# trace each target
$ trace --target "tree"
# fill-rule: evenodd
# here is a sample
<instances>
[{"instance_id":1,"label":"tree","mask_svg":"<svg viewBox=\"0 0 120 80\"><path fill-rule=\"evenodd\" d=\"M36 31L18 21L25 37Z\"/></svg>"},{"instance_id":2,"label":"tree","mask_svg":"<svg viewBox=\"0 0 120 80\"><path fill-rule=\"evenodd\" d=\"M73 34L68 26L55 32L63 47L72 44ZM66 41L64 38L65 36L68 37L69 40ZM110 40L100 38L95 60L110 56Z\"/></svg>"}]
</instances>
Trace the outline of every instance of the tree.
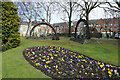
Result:
<instances>
[{"instance_id":1,"label":"tree","mask_svg":"<svg viewBox=\"0 0 120 80\"><path fill-rule=\"evenodd\" d=\"M110 17L112 15L114 17L119 17L120 15L120 0L113 0L113 2L109 2L109 0L105 0L107 1L103 3L107 6L103 7L101 5L100 8L103 8L105 12L106 14L107 12L107 16L109 13Z\"/></svg>"},{"instance_id":2,"label":"tree","mask_svg":"<svg viewBox=\"0 0 120 80\"><path fill-rule=\"evenodd\" d=\"M89 21L89 15L92 10L98 7L102 4L104 3L98 2L101 0L95 0L97 1L91 0L81 0L78 4L77 2L78 6L80 6L80 10L84 11L83 12L83 15L86 19L88 23Z\"/></svg>"},{"instance_id":3,"label":"tree","mask_svg":"<svg viewBox=\"0 0 120 80\"><path fill-rule=\"evenodd\" d=\"M31 5L33 3L29 2L17 2L16 4L18 7L18 13L22 19L22 20L26 20L27 23L28 21L28 26L27 31L25 36L29 35L28 34L28 32L31 26L33 15L33 11Z\"/></svg>"},{"instance_id":4,"label":"tree","mask_svg":"<svg viewBox=\"0 0 120 80\"><path fill-rule=\"evenodd\" d=\"M45 21L50 24L51 20L51 17L52 15L55 11L54 6L54 2L39 2L36 4L40 5L42 10L41 13L43 16ZM49 32L49 27L47 25L46 29L48 35ZM44 15L45 13L45 17Z\"/></svg>"},{"instance_id":5,"label":"tree","mask_svg":"<svg viewBox=\"0 0 120 80\"><path fill-rule=\"evenodd\" d=\"M17 9L19 9L12 3L14 2L2 2L2 49L3 51L8 49L17 47L20 43L20 33L18 32L19 30L20 22L20 18L17 13Z\"/></svg>"},{"instance_id":6,"label":"tree","mask_svg":"<svg viewBox=\"0 0 120 80\"><path fill-rule=\"evenodd\" d=\"M35 23L37 23L37 21L44 20L48 23L52 22L51 21L51 16L53 12L54 14L54 10L52 10L53 8L53 2L18 2L16 3L19 8L18 13L19 11L19 15L23 18L25 18L22 20L27 20L28 22L28 29L26 33L27 36L28 34L28 32L30 29L32 21L34 20ZM48 31L49 33L49 30Z\"/></svg>"},{"instance_id":7,"label":"tree","mask_svg":"<svg viewBox=\"0 0 120 80\"><path fill-rule=\"evenodd\" d=\"M68 21L69 27L69 33L68 37L71 37L71 25L73 14L77 12L77 6L76 2L72 2L71 0L68 2L61 3L63 2L59 3L60 2L56 3L61 7L59 8L63 8L61 10L64 15L65 16L67 16L67 20L66 19L66 17L60 19L65 20L63 21ZM60 13L60 10L59 11ZM75 16L75 15L74 14L74 16Z\"/></svg>"}]
</instances>

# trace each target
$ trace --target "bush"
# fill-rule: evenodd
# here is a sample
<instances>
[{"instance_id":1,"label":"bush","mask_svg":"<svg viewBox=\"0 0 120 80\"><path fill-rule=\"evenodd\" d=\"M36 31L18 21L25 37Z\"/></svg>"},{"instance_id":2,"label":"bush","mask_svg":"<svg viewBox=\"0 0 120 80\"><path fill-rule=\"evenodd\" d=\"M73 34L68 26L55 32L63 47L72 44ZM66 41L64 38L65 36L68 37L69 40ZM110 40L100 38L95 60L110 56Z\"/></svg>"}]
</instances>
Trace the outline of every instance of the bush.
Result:
<instances>
[{"instance_id":1,"label":"bush","mask_svg":"<svg viewBox=\"0 0 120 80\"><path fill-rule=\"evenodd\" d=\"M2 2L2 51L6 51L5 50L17 47L20 43L20 33L18 32L19 30L20 22L20 18L17 13L17 7L12 3L14 2Z\"/></svg>"},{"instance_id":2,"label":"bush","mask_svg":"<svg viewBox=\"0 0 120 80\"><path fill-rule=\"evenodd\" d=\"M58 36L68 37L69 33L57 33ZM72 33L71 32L71 36L74 36L76 34Z\"/></svg>"},{"instance_id":3,"label":"bush","mask_svg":"<svg viewBox=\"0 0 120 80\"><path fill-rule=\"evenodd\" d=\"M91 37L100 38L100 33L91 33Z\"/></svg>"}]
</instances>

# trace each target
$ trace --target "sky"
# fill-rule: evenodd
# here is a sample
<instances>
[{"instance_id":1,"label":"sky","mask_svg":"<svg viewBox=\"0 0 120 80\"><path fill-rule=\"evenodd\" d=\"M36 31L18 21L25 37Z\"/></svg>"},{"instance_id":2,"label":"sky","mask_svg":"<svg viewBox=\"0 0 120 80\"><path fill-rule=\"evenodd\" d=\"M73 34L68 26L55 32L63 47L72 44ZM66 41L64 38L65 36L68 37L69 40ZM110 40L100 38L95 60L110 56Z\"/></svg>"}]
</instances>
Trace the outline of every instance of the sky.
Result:
<instances>
[{"instance_id":1,"label":"sky","mask_svg":"<svg viewBox=\"0 0 120 80\"><path fill-rule=\"evenodd\" d=\"M106 18L112 18L112 16L108 15L106 15L103 9L99 8L95 8L94 10L90 12L89 17L90 20L94 19L98 19L103 18L101 19ZM52 18L51 23L55 23L64 22L61 18L60 20L61 16L57 14L58 15L55 14L51 16L55 18ZM73 14L73 16L74 16L74 15Z\"/></svg>"},{"instance_id":2,"label":"sky","mask_svg":"<svg viewBox=\"0 0 120 80\"><path fill-rule=\"evenodd\" d=\"M96 8L92 10L89 15L89 20L94 19L107 18L112 18L112 16L108 15L105 14L103 9L99 8ZM52 14L51 24L55 23L66 22L61 19L62 15L59 14L61 13L56 13L58 14ZM16 0L11 0L15 2L20 2L18 1L22 2L22 1L22 0ZM31 0L24 0L23 0L23 2L24 1L29 1ZM36 0L35 1L41 1L43 0ZM30 1L33 1L34 1L34 0L32 0ZM111 1L113 0L108 0ZM101 0L101 1L102 1L103 0ZM73 16L74 18L74 15ZM79 21L79 18L78 19Z\"/></svg>"}]
</instances>

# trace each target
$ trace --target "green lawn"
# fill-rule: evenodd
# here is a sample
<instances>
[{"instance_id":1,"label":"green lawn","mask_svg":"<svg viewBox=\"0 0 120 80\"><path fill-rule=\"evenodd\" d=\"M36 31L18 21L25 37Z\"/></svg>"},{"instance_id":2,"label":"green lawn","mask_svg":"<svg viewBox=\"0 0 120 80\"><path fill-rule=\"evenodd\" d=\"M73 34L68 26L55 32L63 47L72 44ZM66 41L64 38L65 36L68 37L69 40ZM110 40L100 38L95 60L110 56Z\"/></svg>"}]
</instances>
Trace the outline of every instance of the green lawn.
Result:
<instances>
[{"instance_id":1,"label":"green lawn","mask_svg":"<svg viewBox=\"0 0 120 80\"><path fill-rule=\"evenodd\" d=\"M59 46L70 50L75 51L90 57L97 60L107 63L115 65L119 66L118 65L118 49L117 40L113 39L108 40L106 39L91 39L88 44L82 44L68 40L70 39L68 38L61 37L59 41L52 41L51 39L47 40L26 40L25 38L21 38L21 43L19 47L8 50L2 53L2 77L5 78L50 78L38 70L36 69L27 62L24 58L22 54L23 50L29 47L36 46Z\"/></svg>"}]
</instances>

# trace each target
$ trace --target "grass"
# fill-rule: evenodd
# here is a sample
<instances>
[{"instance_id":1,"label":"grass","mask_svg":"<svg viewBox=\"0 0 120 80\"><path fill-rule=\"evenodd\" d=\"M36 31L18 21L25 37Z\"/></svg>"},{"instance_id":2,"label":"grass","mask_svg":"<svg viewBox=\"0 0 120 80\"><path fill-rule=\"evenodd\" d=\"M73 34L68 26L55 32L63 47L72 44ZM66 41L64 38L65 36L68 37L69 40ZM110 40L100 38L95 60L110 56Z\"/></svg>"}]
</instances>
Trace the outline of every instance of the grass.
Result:
<instances>
[{"instance_id":1,"label":"grass","mask_svg":"<svg viewBox=\"0 0 120 80\"><path fill-rule=\"evenodd\" d=\"M97 60L107 63L112 64L118 66L118 51L117 40L113 39L108 40L104 39L91 39L88 44L82 44L68 40L70 39L68 38L61 37L59 41L53 41L49 39L50 40L26 40L25 38L21 38L21 45L16 48L11 49L6 51L2 53L2 78L50 78L38 70L36 69L27 62L24 58L22 54L23 50L29 47L36 46L59 46L70 50L75 51L90 57ZM120 67L120 64L119 65Z\"/></svg>"}]
</instances>

